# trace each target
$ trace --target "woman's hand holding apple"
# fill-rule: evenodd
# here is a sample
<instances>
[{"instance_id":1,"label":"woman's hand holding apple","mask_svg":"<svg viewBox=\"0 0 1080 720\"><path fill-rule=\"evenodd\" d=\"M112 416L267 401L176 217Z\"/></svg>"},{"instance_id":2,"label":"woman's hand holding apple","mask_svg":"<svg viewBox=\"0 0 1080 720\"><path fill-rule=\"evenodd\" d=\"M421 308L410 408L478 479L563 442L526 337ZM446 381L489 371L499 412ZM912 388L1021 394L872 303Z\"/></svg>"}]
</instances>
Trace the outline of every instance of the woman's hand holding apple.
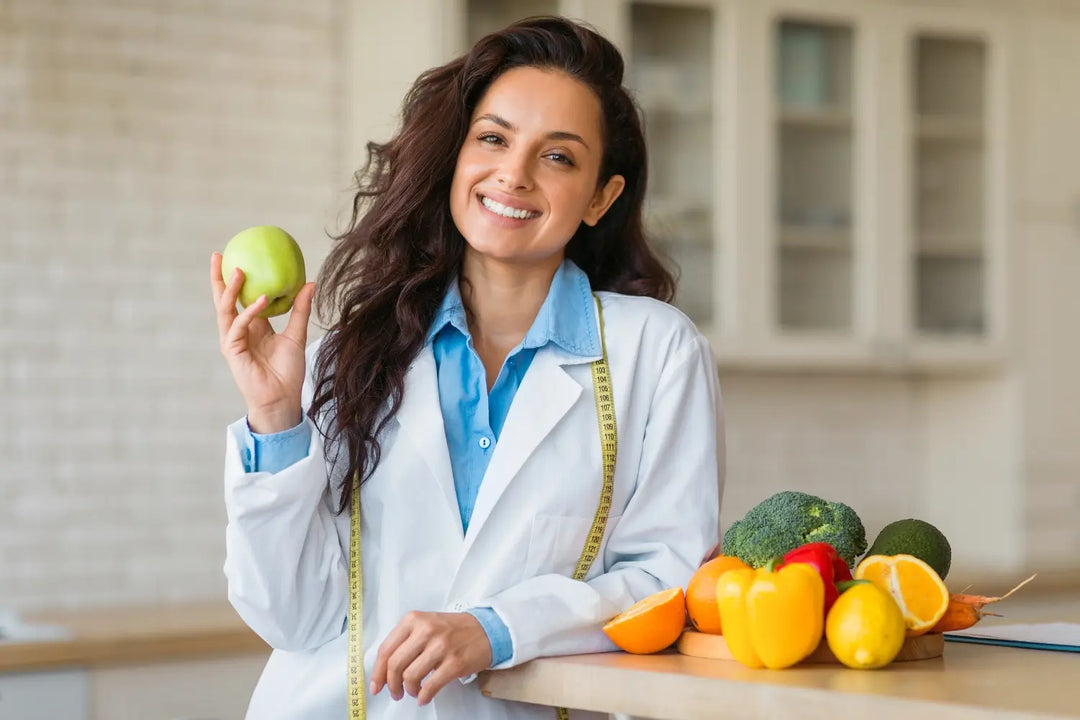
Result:
<instances>
[{"instance_id":1,"label":"woman's hand holding apple","mask_svg":"<svg viewBox=\"0 0 1080 720\"><path fill-rule=\"evenodd\" d=\"M220 348L247 406L249 424L253 432L268 433L284 431L298 424L302 419L301 391L305 373L305 350L307 342L307 327L315 288L314 283L306 283L296 296L286 328L280 333L276 333L268 320L258 315L267 306L267 298L262 296L238 313L237 302L244 280L244 272L238 269L226 280L221 276L222 254L214 252L211 257L210 277L218 324Z\"/></svg>"}]
</instances>

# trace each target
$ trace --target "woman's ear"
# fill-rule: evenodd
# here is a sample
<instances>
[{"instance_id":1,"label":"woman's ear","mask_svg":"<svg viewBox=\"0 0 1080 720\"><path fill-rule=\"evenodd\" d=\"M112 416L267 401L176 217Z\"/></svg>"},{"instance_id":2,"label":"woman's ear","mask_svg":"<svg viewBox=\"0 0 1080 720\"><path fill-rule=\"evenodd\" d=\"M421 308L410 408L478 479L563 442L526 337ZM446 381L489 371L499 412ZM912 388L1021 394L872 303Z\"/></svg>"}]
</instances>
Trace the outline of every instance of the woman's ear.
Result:
<instances>
[{"instance_id":1,"label":"woman's ear","mask_svg":"<svg viewBox=\"0 0 1080 720\"><path fill-rule=\"evenodd\" d=\"M625 178L620 175L612 175L604 186L596 191L583 217L583 221L591 227L595 226L622 192L625 187Z\"/></svg>"}]
</instances>

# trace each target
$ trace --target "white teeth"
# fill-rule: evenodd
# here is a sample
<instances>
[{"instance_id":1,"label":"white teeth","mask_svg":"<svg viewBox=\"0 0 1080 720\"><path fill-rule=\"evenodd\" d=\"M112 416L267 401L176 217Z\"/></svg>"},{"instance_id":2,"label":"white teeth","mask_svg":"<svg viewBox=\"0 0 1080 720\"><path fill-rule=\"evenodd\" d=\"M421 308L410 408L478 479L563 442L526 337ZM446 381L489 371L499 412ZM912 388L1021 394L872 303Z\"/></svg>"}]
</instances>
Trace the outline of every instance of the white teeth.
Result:
<instances>
[{"instance_id":1,"label":"white teeth","mask_svg":"<svg viewBox=\"0 0 1080 720\"><path fill-rule=\"evenodd\" d=\"M539 216L541 213L506 206L485 196L481 196L481 202L486 208L499 215L510 218L521 219L527 219Z\"/></svg>"}]
</instances>

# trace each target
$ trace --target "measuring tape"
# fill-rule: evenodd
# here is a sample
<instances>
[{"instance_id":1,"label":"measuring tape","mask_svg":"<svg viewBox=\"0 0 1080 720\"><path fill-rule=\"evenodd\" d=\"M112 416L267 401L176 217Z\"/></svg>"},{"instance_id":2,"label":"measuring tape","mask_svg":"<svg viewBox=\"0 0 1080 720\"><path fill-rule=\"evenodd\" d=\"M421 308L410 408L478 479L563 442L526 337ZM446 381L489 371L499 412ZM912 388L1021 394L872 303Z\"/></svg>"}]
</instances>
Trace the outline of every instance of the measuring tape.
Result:
<instances>
[{"instance_id":1,"label":"measuring tape","mask_svg":"<svg viewBox=\"0 0 1080 720\"><path fill-rule=\"evenodd\" d=\"M607 358L602 307L599 298L594 294L598 317L602 350L602 357L591 364L592 378L602 453L602 474L603 480L600 499L587 539L572 576L574 580L583 581L599 552L613 498L614 471L617 453L617 430L611 382ZM347 640L348 676L348 698L349 720L366 720L366 695L363 660L362 618L363 589L362 585L360 523L360 486L358 473L354 473L350 503L349 619ZM570 720L567 708L556 708L557 720Z\"/></svg>"},{"instance_id":2,"label":"measuring tape","mask_svg":"<svg viewBox=\"0 0 1080 720\"><path fill-rule=\"evenodd\" d=\"M592 376L602 454L602 475L603 479L600 500L585 544L572 577L579 582L583 580L599 552L612 502L614 474L617 451L617 430L611 381L607 358L602 309L599 298L594 294L598 314L602 352L602 358L591 364ZM556 710L557 720L569 720L569 711L559 706Z\"/></svg>"},{"instance_id":3,"label":"measuring tape","mask_svg":"<svg viewBox=\"0 0 1080 720\"><path fill-rule=\"evenodd\" d=\"M350 549L349 602L347 650L348 660L348 704L350 720L366 720L366 693L364 675L362 629L362 617L363 589L361 566L360 497L359 473L354 473L350 503Z\"/></svg>"}]
</instances>

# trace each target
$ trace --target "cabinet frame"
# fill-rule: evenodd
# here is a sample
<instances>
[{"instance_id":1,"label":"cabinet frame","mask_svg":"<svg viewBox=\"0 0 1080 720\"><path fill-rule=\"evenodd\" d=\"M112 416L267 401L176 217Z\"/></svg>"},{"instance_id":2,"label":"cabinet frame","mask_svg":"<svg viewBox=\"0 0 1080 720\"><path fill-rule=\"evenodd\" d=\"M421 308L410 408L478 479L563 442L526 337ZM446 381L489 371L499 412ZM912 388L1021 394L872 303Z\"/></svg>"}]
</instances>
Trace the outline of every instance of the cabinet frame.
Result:
<instances>
[{"instance_id":1,"label":"cabinet frame","mask_svg":"<svg viewBox=\"0 0 1080 720\"><path fill-rule=\"evenodd\" d=\"M902 62L909 67L913 66L916 39L921 36L979 40L985 44L984 114L981 131L982 139L984 183L981 212L982 240L982 279L984 291L984 330L980 337L946 337L919 333L914 314L918 290L911 260L915 255L918 238L913 198L916 171L913 150L900 158L901 195L903 207L910 209L901 216L904 237L898 243L904 248L905 290L907 303L900 309L904 322L901 340L908 353L908 365L926 371L987 370L1006 360L1010 350L1008 300L1010 257L1010 238L1013 234L1014 219L1011 207L1012 139L1014 132L1008 98L1017 96L1013 89L1013 43L1011 26L1007 18L989 8L982 13L973 8L900 8L892 9L889 17L904 38ZM914 92L905 88L902 98L906 104L898 115L901 138L913 149L916 138Z\"/></svg>"},{"instance_id":2,"label":"cabinet frame","mask_svg":"<svg viewBox=\"0 0 1080 720\"><path fill-rule=\"evenodd\" d=\"M705 8L713 12L713 247L712 323L702 325L719 364L728 369L913 374L993 372L1008 358L1008 276L1013 223L1010 185L1012 134L1013 17L1007 5L958 2L933 4L858 0L645 0L648 5ZM835 332L781 328L779 322L778 254L782 227L777 216L780 107L776 90L776 39L778 24L785 20L850 26L852 33L851 122L852 188L852 310L850 330ZM985 102L982 126L984 191L982 212L983 332L978 336L929 335L916 328L915 220L914 195L915 168L914 43L919 34L980 39L985 45ZM628 68L633 65L629 6L638 0L559 0L558 12L592 24L623 50ZM464 49L467 0L449 0L446 17L451 18L447 57ZM964 128L940 127L939 132L958 132Z\"/></svg>"}]
</instances>

